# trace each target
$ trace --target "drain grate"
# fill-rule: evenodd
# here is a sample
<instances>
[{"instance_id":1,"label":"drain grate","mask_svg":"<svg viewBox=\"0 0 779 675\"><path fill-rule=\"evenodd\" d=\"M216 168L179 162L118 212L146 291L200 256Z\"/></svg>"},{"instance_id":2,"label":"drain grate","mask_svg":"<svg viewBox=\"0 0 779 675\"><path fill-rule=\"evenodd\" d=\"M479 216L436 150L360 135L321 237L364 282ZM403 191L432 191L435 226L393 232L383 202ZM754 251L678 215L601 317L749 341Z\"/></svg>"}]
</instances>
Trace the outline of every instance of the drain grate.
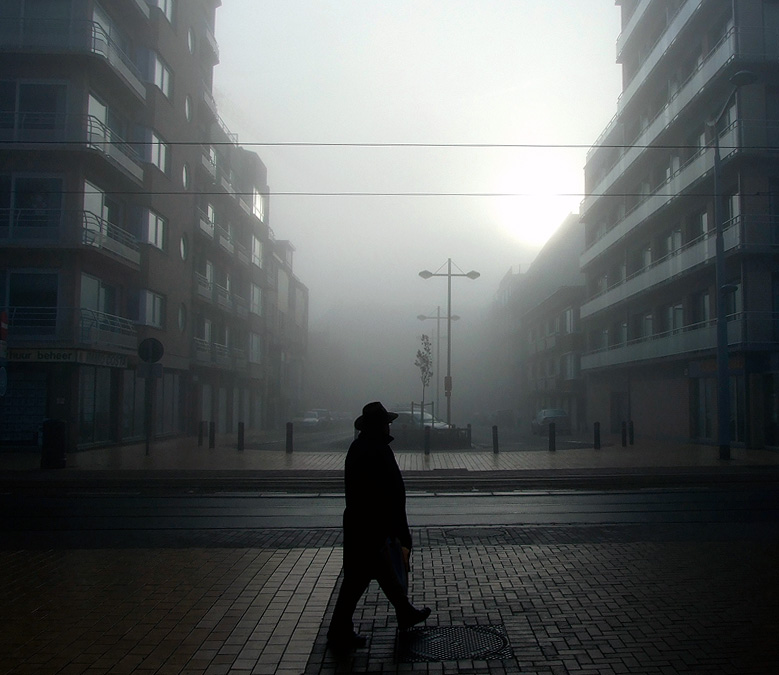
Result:
<instances>
[{"instance_id":1,"label":"drain grate","mask_svg":"<svg viewBox=\"0 0 779 675\"><path fill-rule=\"evenodd\" d=\"M398 634L398 662L430 662L463 660L467 659L490 660L508 659L513 657L505 627L501 625L477 626L455 626L414 628Z\"/></svg>"}]
</instances>

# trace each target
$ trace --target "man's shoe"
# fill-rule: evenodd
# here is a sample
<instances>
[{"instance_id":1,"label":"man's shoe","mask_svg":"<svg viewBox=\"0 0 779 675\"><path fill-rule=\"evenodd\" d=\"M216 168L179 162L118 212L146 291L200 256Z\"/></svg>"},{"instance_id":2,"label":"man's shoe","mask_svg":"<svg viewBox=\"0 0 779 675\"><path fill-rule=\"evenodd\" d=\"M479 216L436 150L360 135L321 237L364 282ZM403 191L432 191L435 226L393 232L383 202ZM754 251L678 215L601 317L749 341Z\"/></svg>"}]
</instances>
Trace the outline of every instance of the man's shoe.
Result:
<instances>
[{"instance_id":1,"label":"man's shoe","mask_svg":"<svg viewBox=\"0 0 779 675\"><path fill-rule=\"evenodd\" d=\"M335 634L328 634L327 643L330 648L337 652L344 653L359 648L365 647L367 641L365 637L357 634L352 631L351 633Z\"/></svg>"},{"instance_id":2,"label":"man's shoe","mask_svg":"<svg viewBox=\"0 0 779 675\"><path fill-rule=\"evenodd\" d=\"M398 616L398 625L400 630L405 630L417 624L424 622L431 615L431 610L428 606L421 609L412 608L406 612L402 616Z\"/></svg>"}]
</instances>

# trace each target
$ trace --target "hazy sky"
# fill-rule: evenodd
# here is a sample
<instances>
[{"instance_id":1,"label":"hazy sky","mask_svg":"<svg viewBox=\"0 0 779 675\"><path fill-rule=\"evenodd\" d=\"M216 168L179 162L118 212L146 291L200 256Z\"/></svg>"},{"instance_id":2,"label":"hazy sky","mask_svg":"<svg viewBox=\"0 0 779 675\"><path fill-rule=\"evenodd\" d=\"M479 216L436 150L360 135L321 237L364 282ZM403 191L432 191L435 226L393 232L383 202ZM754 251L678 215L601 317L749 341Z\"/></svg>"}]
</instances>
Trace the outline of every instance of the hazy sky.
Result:
<instances>
[{"instance_id":1,"label":"hazy sky","mask_svg":"<svg viewBox=\"0 0 779 675\"><path fill-rule=\"evenodd\" d=\"M216 15L221 58L215 74L215 92L221 116L243 144L270 142L588 145L594 141L616 111L620 71L615 62L615 43L619 30L619 11L612 0L251 0L225 0ZM553 148L265 147L254 147L268 167L271 192L470 193L521 193L531 195L512 198L455 196L271 196L271 222L277 238L290 239L296 248L295 271L311 290L311 319L315 320L346 295L355 300L419 297L416 314L439 304L445 282L419 280L418 270L439 268L450 257L465 271L476 269L483 274L479 282L458 282L461 303L492 296L500 279L511 266L526 268L537 250L570 211L577 211L580 198L554 195L582 193L585 147L566 149Z\"/></svg>"},{"instance_id":2,"label":"hazy sky","mask_svg":"<svg viewBox=\"0 0 779 675\"><path fill-rule=\"evenodd\" d=\"M337 327L348 317L348 330L371 342L352 347L367 364L380 362L398 378L400 390L414 377L415 342L423 329L416 316L446 309L445 279L420 280L419 270L437 271L450 258L464 272L474 269L483 275L477 280L455 279L453 312L462 315L457 331L461 336L477 328L477 308L488 306L508 269L526 269L551 233L580 204L586 152L615 113L621 73L615 61L615 44L619 31L619 8L610 0L225 0L216 17L221 60L215 71L214 91L221 115L230 130L262 157L269 171L271 224L278 239L290 239L295 247L295 273L310 289L310 326L313 331ZM485 144L492 147L353 147L316 144ZM421 196L326 196L280 193L417 193ZM382 368L365 366L375 380L365 384L366 395L382 384ZM466 196L470 193L522 193L520 197ZM263 147L262 143L308 143L306 147ZM392 328L381 323L384 316L392 317ZM578 147L513 147L509 145Z\"/></svg>"}]
</instances>

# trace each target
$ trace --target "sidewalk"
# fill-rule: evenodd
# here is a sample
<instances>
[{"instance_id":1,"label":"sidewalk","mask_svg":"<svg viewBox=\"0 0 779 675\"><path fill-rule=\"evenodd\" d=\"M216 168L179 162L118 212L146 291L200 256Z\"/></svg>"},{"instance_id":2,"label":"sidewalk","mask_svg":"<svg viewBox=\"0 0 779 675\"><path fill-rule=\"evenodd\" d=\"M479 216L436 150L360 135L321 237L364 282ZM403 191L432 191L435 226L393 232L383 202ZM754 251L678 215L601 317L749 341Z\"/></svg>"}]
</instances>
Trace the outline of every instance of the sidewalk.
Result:
<instances>
[{"instance_id":1,"label":"sidewalk","mask_svg":"<svg viewBox=\"0 0 779 675\"><path fill-rule=\"evenodd\" d=\"M333 530L271 530L258 532L251 547L214 542L202 547L121 548L32 550L0 550L0 673L90 673L313 675L321 673L537 673L542 675L690 672L708 675L772 673L779 659L779 577L776 572L779 549L776 526L728 524L704 528L692 523L664 526L413 528L415 541L411 590L413 602L434 608L425 627L400 637L388 604L374 583L357 609L356 628L368 637L368 646L339 661L326 647L325 633L331 615L341 567L340 533ZM626 447L537 449L446 453L396 453L406 476L453 472L488 474L496 472L677 471L682 472L747 471L777 475L779 452L733 449L731 461L721 463L713 446L638 445ZM0 471L46 480L137 474L146 476L188 472L199 476L302 473L311 479L343 471L344 452L293 452L197 447L196 441L156 443L147 457L143 445L77 452L68 457L68 469L39 471L39 455L0 457Z\"/></svg>"}]
</instances>

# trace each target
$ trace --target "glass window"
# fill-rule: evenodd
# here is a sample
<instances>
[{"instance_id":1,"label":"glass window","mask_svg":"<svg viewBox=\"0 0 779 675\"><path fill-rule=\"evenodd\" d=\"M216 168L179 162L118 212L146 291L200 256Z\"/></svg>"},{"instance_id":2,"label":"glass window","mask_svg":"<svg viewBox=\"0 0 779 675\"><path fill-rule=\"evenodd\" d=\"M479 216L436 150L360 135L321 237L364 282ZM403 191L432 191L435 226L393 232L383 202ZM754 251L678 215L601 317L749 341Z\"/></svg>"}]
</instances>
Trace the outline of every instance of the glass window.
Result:
<instances>
[{"instance_id":1,"label":"glass window","mask_svg":"<svg viewBox=\"0 0 779 675\"><path fill-rule=\"evenodd\" d=\"M252 235L252 263L258 267L262 268L263 249L262 242L258 237Z\"/></svg>"},{"instance_id":2,"label":"glass window","mask_svg":"<svg viewBox=\"0 0 779 675\"><path fill-rule=\"evenodd\" d=\"M140 313L139 320L140 324L161 328L163 327L164 319L164 297L151 291L146 290L141 292Z\"/></svg>"},{"instance_id":3,"label":"glass window","mask_svg":"<svg viewBox=\"0 0 779 675\"><path fill-rule=\"evenodd\" d=\"M265 205L264 196L257 188L253 188L253 192L252 209L254 214L261 222L265 222Z\"/></svg>"},{"instance_id":4,"label":"glass window","mask_svg":"<svg viewBox=\"0 0 779 675\"><path fill-rule=\"evenodd\" d=\"M174 0L156 0L156 4L170 23L173 23L174 15Z\"/></svg>"},{"instance_id":5,"label":"glass window","mask_svg":"<svg viewBox=\"0 0 779 675\"><path fill-rule=\"evenodd\" d=\"M153 53L151 58L152 62L152 81L169 100L172 95L172 84L171 71L158 54Z\"/></svg>"},{"instance_id":6,"label":"glass window","mask_svg":"<svg viewBox=\"0 0 779 675\"><path fill-rule=\"evenodd\" d=\"M166 235L167 223L165 218L150 209L147 214L147 224L146 241L151 244L164 251L166 247Z\"/></svg>"},{"instance_id":7,"label":"glass window","mask_svg":"<svg viewBox=\"0 0 779 675\"><path fill-rule=\"evenodd\" d=\"M191 96L187 95L185 99L184 106L186 120L191 123L192 117L192 100Z\"/></svg>"},{"instance_id":8,"label":"glass window","mask_svg":"<svg viewBox=\"0 0 779 675\"><path fill-rule=\"evenodd\" d=\"M185 163L182 168L182 185L185 190L189 190L190 184L190 177L189 166Z\"/></svg>"},{"instance_id":9,"label":"glass window","mask_svg":"<svg viewBox=\"0 0 779 675\"><path fill-rule=\"evenodd\" d=\"M168 173L169 163L169 147L153 130L150 135L150 156L149 161L164 173Z\"/></svg>"},{"instance_id":10,"label":"glass window","mask_svg":"<svg viewBox=\"0 0 779 675\"><path fill-rule=\"evenodd\" d=\"M262 299L261 288L252 282L251 286L250 309L251 312L257 315L262 315Z\"/></svg>"},{"instance_id":11,"label":"glass window","mask_svg":"<svg viewBox=\"0 0 779 675\"><path fill-rule=\"evenodd\" d=\"M249 354L249 361L253 363L262 363L262 339L260 335L252 332L250 335Z\"/></svg>"}]
</instances>

